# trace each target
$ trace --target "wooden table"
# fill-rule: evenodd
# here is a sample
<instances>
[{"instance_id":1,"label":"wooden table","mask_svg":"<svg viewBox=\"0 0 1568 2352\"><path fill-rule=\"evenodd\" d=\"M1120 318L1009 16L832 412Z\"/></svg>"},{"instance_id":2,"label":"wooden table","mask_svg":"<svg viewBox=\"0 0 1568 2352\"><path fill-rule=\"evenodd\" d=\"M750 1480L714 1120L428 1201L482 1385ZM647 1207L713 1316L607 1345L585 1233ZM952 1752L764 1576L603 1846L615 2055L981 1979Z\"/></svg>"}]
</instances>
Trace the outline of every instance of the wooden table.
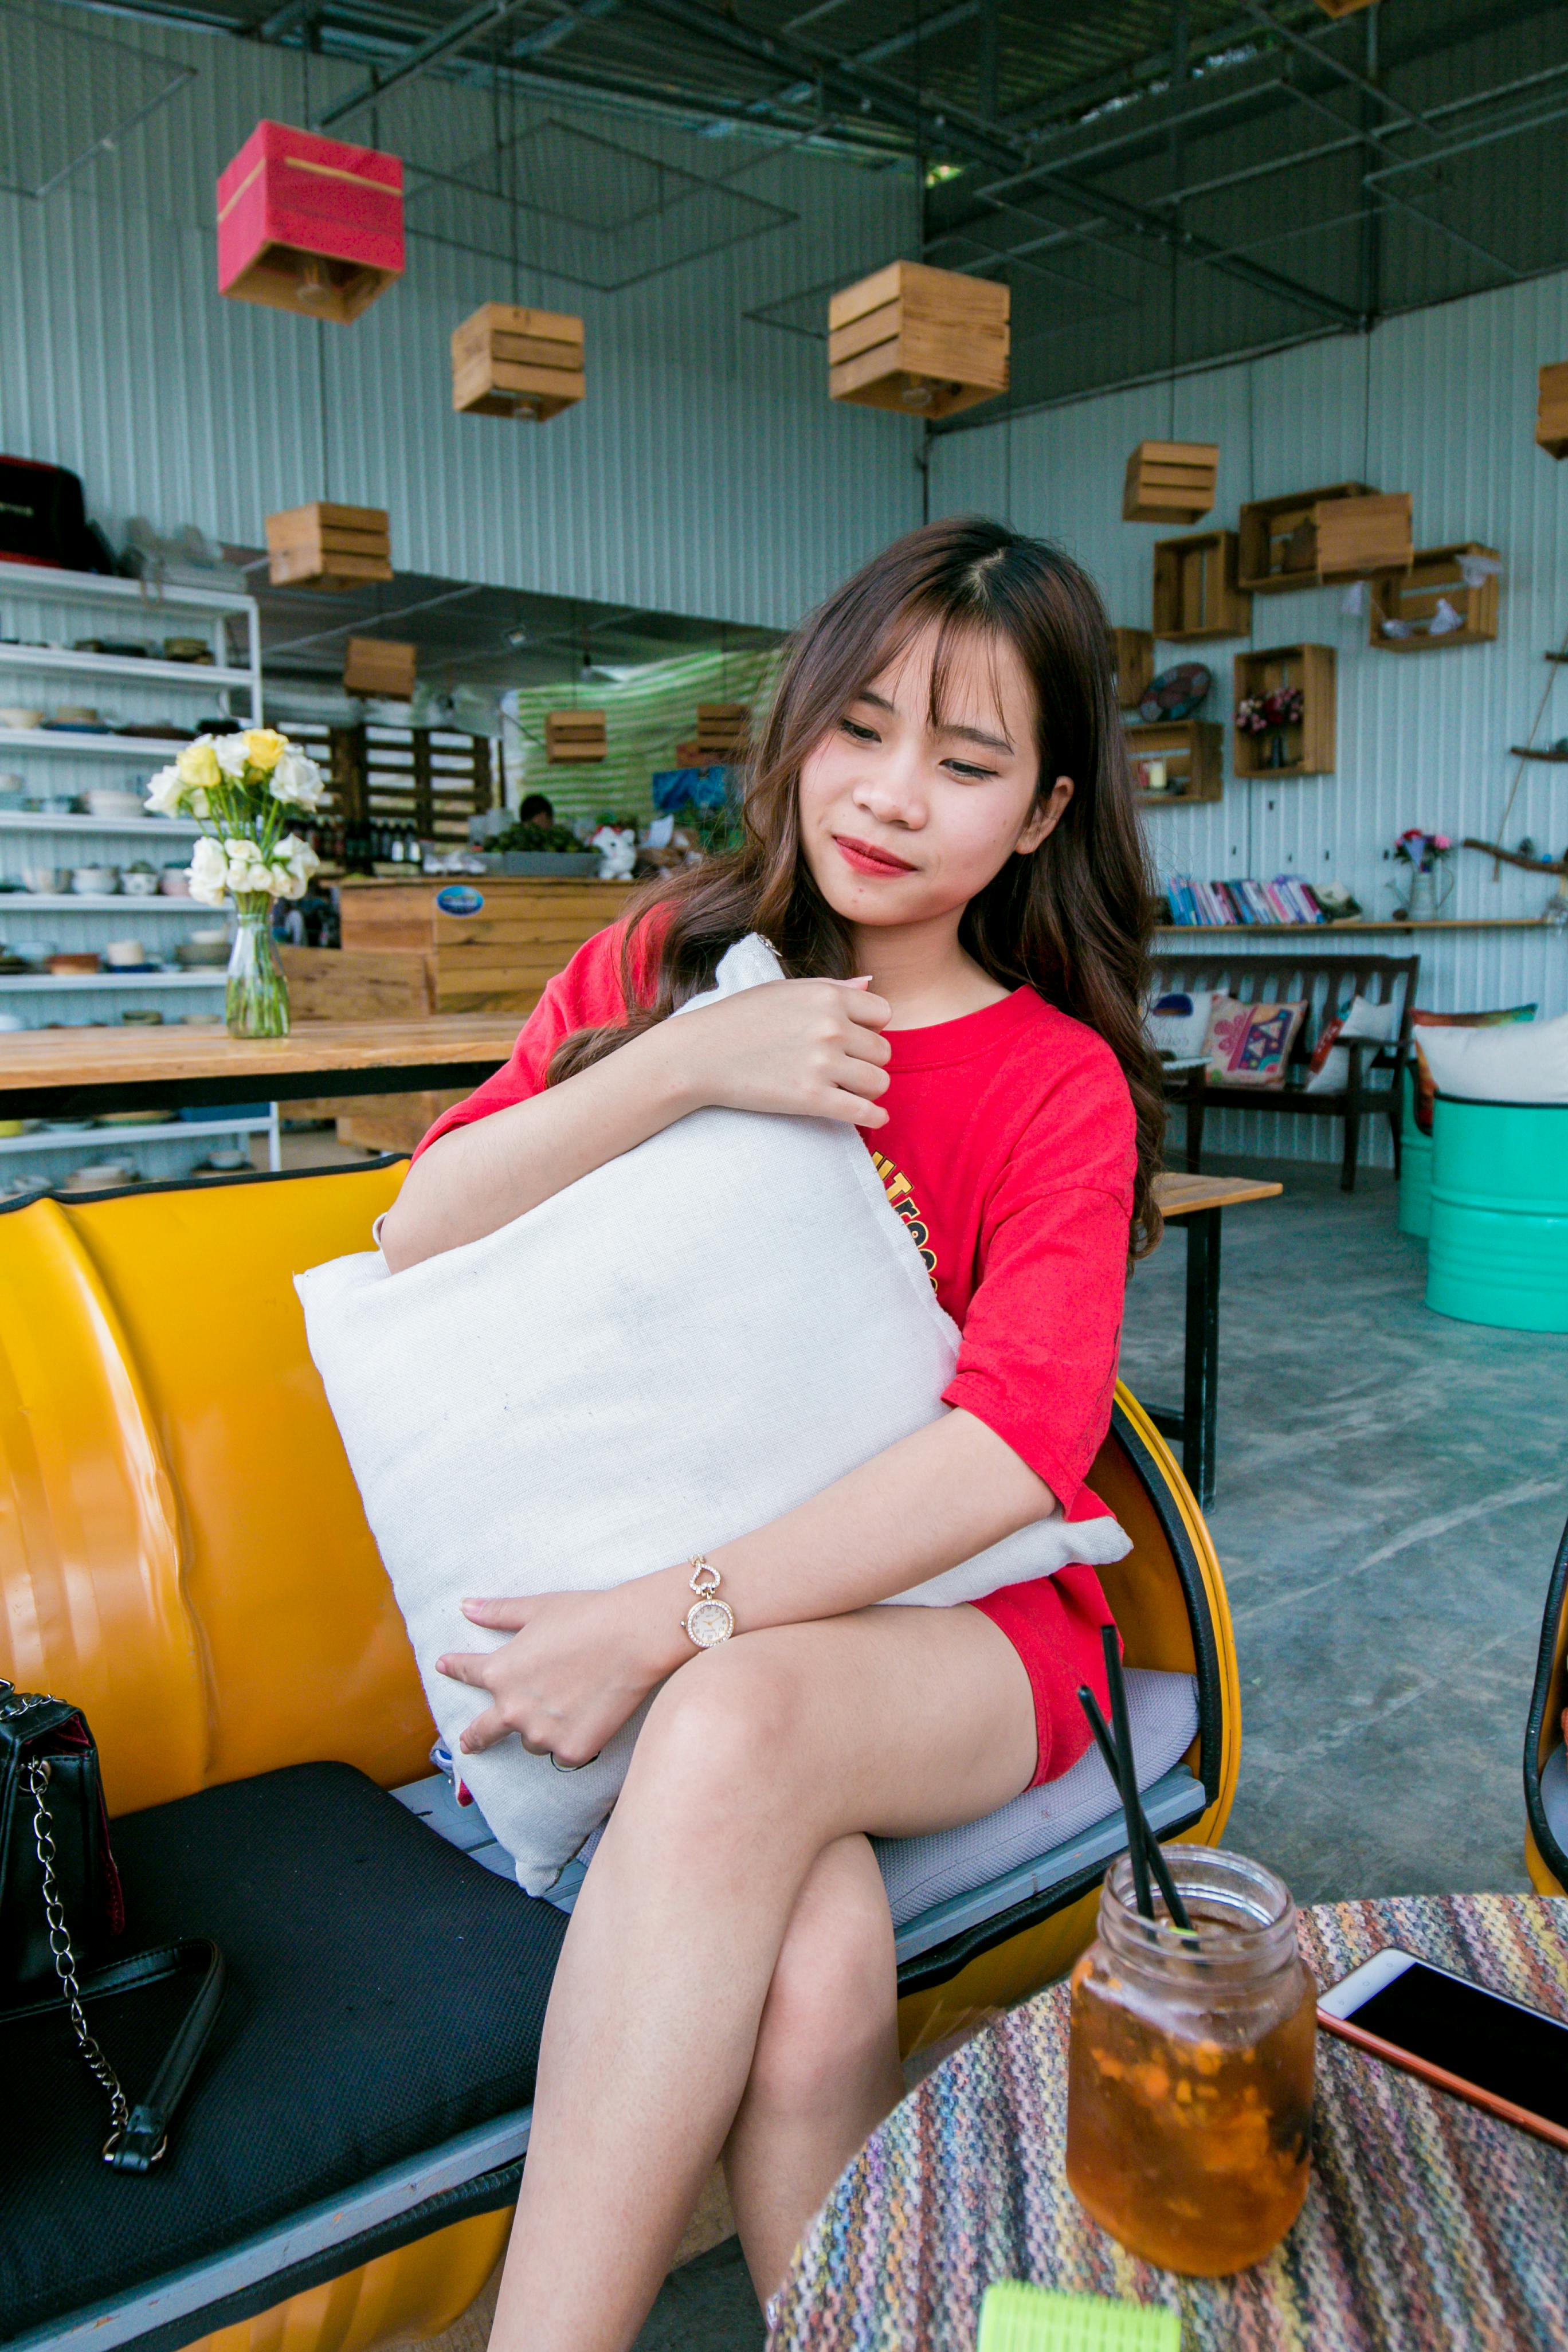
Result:
<instances>
[{"instance_id":1,"label":"wooden table","mask_svg":"<svg viewBox=\"0 0 1568 2352\"><path fill-rule=\"evenodd\" d=\"M905 2099L840 2178L807 2233L782 2290L769 2352L952 2352L973 2346L985 2286L1005 2278L1179 2310L1184 2352L1556 2352L1568 2342L1568 2161L1560 2151L1323 2033L1319 2036L1312 2176L1303 2212L1281 2246L1263 2263L1228 2280L1190 2280L1128 2255L1079 2207L1064 2179L1068 1985L1056 1985L974 2037ZM1530 1895L1401 1897L1317 1907L1300 1919L1302 1954L1323 1989L1387 1945L1399 1944L1510 1997L1568 2021L1568 1904Z\"/></svg>"},{"instance_id":2,"label":"wooden table","mask_svg":"<svg viewBox=\"0 0 1568 2352\"><path fill-rule=\"evenodd\" d=\"M151 1108L225 1107L260 1099L278 1100L475 1087L510 1057L519 1028L516 1015L502 1013L371 1022L306 1021L281 1040L237 1040L220 1029L100 1029L80 1027L0 1034L0 1116L4 1118L70 1117Z\"/></svg>"},{"instance_id":3,"label":"wooden table","mask_svg":"<svg viewBox=\"0 0 1568 2352\"><path fill-rule=\"evenodd\" d=\"M1165 1172L1156 1179L1155 1198L1165 1219L1183 1221L1187 1250L1183 1408L1145 1406L1159 1430L1181 1440L1183 1470L1201 1507L1206 1508L1214 1496L1217 1412L1217 1354L1221 1253L1221 1215L1226 1208L1281 1195L1283 1185L1268 1181Z\"/></svg>"}]
</instances>

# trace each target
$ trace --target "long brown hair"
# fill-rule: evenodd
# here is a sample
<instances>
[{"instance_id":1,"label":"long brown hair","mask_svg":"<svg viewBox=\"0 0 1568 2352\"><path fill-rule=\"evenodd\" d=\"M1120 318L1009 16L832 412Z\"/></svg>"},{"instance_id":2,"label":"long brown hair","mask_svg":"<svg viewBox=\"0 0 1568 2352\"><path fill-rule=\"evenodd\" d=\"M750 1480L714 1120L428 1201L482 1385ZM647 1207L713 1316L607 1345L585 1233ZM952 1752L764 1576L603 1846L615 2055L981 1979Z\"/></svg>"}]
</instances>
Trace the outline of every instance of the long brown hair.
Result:
<instances>
[{"instance_id":1,"label":"long brown hair","mask_svg":"<svg viewBox=\"0 0 1568 2352\"><path fill-rule=\"evenodd\" d=\"M742 847L664 881L640 898L627 924L623 951L627 1021L566 1038L551 1061L554 1084L657 1023L709 983L725 950L752 931L769 940L791 976L850 977L855 969L849 928L820 895L800 850L797 794L801 766L868 683L889 667L921 629L938 624L931 687L931 719L938 722L954 652L964 640L1005 638L1015 648L1035 689L1041 797L1059 774L1072 778L1075 792L1057 827L1030 856L1013 856L963 912L961 943L991 979L1011 989L1025 984L1099 1034L1114 1051L1131 1090L1138 1129L1131 1249L1136 1256L1154 1246L1162 1222L1152 1194L1165 1123L1160 1073L1142 1030L1153 896L1111 679L1106 613L1089 576L1058 549L980 518L937 521L896 541L847 583L802 625L788 654L745 785Z\"/></svg>"}]
</instances>

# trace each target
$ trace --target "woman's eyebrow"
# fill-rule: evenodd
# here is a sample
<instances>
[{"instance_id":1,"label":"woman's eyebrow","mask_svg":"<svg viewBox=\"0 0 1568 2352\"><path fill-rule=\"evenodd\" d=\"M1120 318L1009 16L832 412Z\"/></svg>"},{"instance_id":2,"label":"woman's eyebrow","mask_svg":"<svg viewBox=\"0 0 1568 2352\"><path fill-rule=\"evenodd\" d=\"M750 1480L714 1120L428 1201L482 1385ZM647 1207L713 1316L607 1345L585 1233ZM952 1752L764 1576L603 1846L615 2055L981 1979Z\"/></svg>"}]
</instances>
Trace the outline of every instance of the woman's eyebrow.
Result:
<instances>
[{"instance_id":1,"label":"woman's eyebrow","mask_svg":"<svg viewBox=\"0 0 1568 2352\"><path fill-rule=\"evenodd\" d=\"M961 724L942 724L938 730L944 735L970 741L1005 755L1013 756L1016 747L1009 740L977 728ZM872 689L861 689L857 699L891 716L898 716L896 705Z\"/></svg>"}]
</instances>

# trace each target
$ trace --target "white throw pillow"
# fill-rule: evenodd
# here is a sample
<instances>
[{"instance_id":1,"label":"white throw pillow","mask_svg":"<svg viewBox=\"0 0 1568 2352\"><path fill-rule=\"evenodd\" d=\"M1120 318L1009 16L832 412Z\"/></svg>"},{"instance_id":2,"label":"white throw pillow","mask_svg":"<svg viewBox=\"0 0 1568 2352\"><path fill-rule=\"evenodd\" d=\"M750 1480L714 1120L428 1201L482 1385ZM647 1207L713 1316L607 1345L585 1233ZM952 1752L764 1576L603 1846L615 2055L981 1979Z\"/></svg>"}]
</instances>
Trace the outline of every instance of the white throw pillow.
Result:
<instances>
[{"instance_id":1,"label":"white throw pillow","mask_svg":"<svg viewBox=\"0 0 1568 2352\"><path fill-rule=\"evenodd\" d=\"M1568 1013L1546 1022L1521 1022L1472 1028L1422 1026L1420 1045L1439 1094L1469 1100L1523 1103L1568 1103Z\"/></svg>"},{"instance_id":2,"label":"white throw pillow","mask_svg":"<svg viewBox=\"0 0 1568 2352\"><path fill-rule=\"evenodd\" d=\"M1398 1034L1400 1007L1394 1000L1376 1004L1356 994L1339 1024L1335 1037L1321 1065L1314 1068L1304 1087L1305 1092L1342 1092L1350 1084L1350 1056L1346 1047L1351 1041L1363 1041L1382 1045L1391 1043ZM1370 1057L1363 1056L1363 1079Z\"/></svg>"},{"instance_id":3,"label":"white throw pillow","mask_svg":"<svg viewBox=\"0 0 1568 2352\"><path fill-rule=\"evenodd\" d=\"M408 1631L434 1717L452 1747L488 1699L433 1672L440 1654L500 1646L460 1615L462 1597L610 1588L763 1526L942 1413L960 1341L855 1129L832 1122L711 1109L690 1116L486 1237L392 1276L378 1252L335 1260L299 1278L310 1344ZM529 1893L543 1893L615 1801L641 1719L641 1710L590 1765L565 1774L513 1739L463 1761L463 1776ZM898 1599L932 1607L971 1600L1080 1560L1101 1565L1125 1555L1130 1540L1109 1515L1069 1526L1057 1514ZM777 978L773 951L753 937L724 955L712 995Z\"/></svg>"},{"instance_id":4,"label":"white throw pillow","mask_svg":"<svg viewBox=\"0 0 1568 2352\"><path fill-rule=\"evenodd\" d=\"M1214 991L1167 991L1156 998L1146 1013L1144 1026L1151 1045L1163 1059L1190 1060L1202 1056L1205 1051Z\"/></svg>"}]
</instances>

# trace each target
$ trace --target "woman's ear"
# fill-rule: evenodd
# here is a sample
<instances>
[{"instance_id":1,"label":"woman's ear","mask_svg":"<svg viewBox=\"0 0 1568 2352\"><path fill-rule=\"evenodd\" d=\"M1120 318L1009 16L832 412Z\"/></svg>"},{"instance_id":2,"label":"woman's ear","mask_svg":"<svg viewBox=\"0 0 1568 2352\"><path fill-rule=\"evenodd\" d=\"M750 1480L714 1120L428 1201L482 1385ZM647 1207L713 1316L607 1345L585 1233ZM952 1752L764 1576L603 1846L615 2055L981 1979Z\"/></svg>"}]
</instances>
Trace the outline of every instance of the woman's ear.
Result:
<instances>
[{"instance_id":1,"label":"woman's ear","mask_svg":"<svg viewBox=\"0 0 1568 2352\"><path fill-rule=\"evenodd\" d=\"M1056 779L1048 797L1038 803L1025 826L1016 845L1016 854L1026 856L1032 854L1058 825L1072 797L1075 789L1072 778L1063 775Z\"/></svg>"}]
</instances>

